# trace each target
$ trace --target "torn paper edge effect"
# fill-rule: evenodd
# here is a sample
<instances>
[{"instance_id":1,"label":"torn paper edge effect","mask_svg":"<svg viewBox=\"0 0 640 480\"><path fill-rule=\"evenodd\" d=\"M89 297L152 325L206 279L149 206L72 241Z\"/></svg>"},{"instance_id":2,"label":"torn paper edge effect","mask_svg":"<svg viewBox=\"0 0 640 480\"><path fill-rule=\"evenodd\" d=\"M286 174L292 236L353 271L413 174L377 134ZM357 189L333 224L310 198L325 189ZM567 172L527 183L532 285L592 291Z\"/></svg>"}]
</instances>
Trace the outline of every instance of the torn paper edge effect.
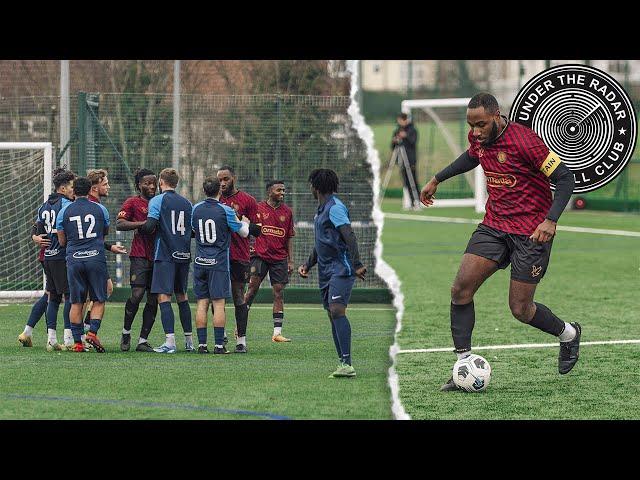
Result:
<instances>
[{"instance_id":1,"label":"torn paper edge effect","mask_svg":"<svg viewBox=\"0 0 640 480\"><path fill-rule=\"evenodd\" d=\"M375 272L386 282L393 295L393 304L396 309L396 325L393 345L388 349L392 364L388 371L388 383L391 390L393 419L410 420L411 418L405 411L399 397L399 379L396 371L397 355L399 350L398 335L402 328L402 319L404 311L404 297L401 291L401 283L395 271L382 257L383 246L381 239L384 222L384 216L380 208L379 198L380 186L380 161L378 152L375 148L373 133L371 129L365 122L356 99L359 81L358 76L359 60L349 60L346 67L350 73L351 84L350 93L351 102L348 111L359 137L365 142L367 150L367 160L371 167L373 175L373 208L372 217L377 228L377 237L374 251L376 260Z\"/></svg>"}]
</instances>

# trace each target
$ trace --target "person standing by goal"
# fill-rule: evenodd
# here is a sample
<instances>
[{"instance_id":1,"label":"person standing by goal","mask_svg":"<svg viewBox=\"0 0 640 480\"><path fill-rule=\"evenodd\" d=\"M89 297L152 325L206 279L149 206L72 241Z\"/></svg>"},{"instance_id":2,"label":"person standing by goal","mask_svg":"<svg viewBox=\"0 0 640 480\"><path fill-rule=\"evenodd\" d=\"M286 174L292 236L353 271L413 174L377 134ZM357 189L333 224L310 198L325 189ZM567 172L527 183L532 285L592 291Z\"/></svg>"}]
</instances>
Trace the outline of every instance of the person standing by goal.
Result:
<instances>
[{"instance_id":1,"label":"person standing by goal","mask_svg":"<svg viewBox=\"0 0 640 480\"><path fill-rule=\"evenodd\" d=\"M581 326L577 322L567 323L556 316L547 306L533 301L537 285L546 273L557 222L571 196L575 183L573 175L556 154L549 149L535 132L502 116L496 98L488 93L479 93L469 101L466 120L471 128L468 135L470 146L459 158L439 172L424 186L420 194L422 203L426 206L432 205L438 185L447 179L481 165L487 179L488 198L485 217L472 235L464 254L451 291L450 319L455 352L460 360L471 354L471 337L475 322L473 297L478 288L495 272L511 264L511 279L509 293L509 305L513 316L520 321L560 339L558 366L560 375L568 373L578 361ZM441 387L441 391L451 391L459 389L451 378ZM550 180L556 184L555 197L551 195Z\"/></svg>"}]
</instances>

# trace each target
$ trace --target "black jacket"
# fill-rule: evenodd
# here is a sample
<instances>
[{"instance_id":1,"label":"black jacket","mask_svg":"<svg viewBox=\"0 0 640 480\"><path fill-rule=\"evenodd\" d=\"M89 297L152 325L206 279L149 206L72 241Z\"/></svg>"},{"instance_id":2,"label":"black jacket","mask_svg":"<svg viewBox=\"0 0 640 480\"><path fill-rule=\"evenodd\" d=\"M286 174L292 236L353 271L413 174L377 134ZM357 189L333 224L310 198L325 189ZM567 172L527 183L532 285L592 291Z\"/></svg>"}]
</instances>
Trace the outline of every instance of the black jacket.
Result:
<instances>
[{"instance_id":1,"label":"black jacket","mask_svg":"<svg viewBox=\"0 0 640 480\"><path fill-rule=\"evenodd\" d=\"M418 133L413 124L414 123L409 123L404 127L398 126L394 132L392 137L394 137L402 130L406 131L407 135L405 139L401 139L401 143L404 147L406 151L408 160L411 165L415 165L417 160L416 155L416 146L418 138ZM395 148L396 144L392 138L391 149Z\"/></svg>"}]
</instances>

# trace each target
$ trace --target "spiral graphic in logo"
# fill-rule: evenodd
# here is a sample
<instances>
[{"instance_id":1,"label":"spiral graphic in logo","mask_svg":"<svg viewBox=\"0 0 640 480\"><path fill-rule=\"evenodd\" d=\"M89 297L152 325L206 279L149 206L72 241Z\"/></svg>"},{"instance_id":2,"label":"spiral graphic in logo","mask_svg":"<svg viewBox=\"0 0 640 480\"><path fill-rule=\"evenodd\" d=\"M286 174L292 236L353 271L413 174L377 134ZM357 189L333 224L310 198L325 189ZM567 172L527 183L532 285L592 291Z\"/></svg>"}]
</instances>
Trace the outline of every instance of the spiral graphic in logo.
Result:
<instances>
[{"instance_id":1,"label":"spiral graphic in logo","mask_svg":"<svg viewBox=\"0 0 640 480\"><path fill-rule=\"evenodd\" d=\"M610 182L621 173L632 157L636 145L637 125L636 114L630 98L618 82L608 74L591 66L579 65L560 65L546 70L532 78L520 91L513 102L509 116L510 120L528 126L541 137L550 150L554 151L574 174L575 180L574 193L583 193L598 189Z\"/></svg>"}]
</instances>

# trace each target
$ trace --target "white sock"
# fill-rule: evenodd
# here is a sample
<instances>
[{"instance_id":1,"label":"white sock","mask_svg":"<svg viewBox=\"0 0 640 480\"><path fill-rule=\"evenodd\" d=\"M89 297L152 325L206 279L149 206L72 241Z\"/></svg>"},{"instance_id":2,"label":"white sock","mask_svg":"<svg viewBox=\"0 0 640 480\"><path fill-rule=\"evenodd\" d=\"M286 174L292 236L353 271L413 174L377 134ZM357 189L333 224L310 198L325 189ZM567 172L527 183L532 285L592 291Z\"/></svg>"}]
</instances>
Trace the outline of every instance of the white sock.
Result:
<instances>
[{"instance_id":1,"label":"white sock","mask_svg":"<svg viewBox=\"0 0 640 480\"><path fill-rule=\"evenodd\" d=\"M26 325L24 330L23 333L28 336L32 336L33 327Z\"/></svg>"},{"instance_id":2,"label":"white sock","mask_svg":"<svg viewBox=\"0 0 640 480\"><path fill-rule=\"evenodd\" d=\"M71 329L64 329L64 343L66 344L73 343L73 337Z\"/></svg>"},{"instance_id":3,"label":"white sock","mask_svg":"<svg viewBox=\"0 0 640 480\"><path fill-rule=\"evenodd\" d=\"M192 332L190 333L186 333L184 334L185 338L185 341L193 343L192 342Z\"/></svg>"},{"instance_id":4,"label":"white sock","mask_svg":"<svg viewBox=\"0 0 640 480\"><path fill-rule=\"evenodd\" d=\"M467 357L471 355L471 351L467 351L467 352L460 353L456 353L458 360L460 360Z\"/></svg>"},{"instance_id":5,"label":"white sock","mask_svg":"<svg viewBox=\"0 0 640 480\"><path fill-rule=\"evenodd\" d=\"M199 343L199 347L206 347L209 346L205 343L206 344Z\"/></svg>"},{"instance_id":6,"label":"white sock","mask_svg":"<svg viewBox=\"0 0 640 480\"><path fill-rule=\"evenodd\" d=\"M57 337L56 330L54 329L49 329L47 330L48 334L48 340L50 344L55 345L57 342Z\"/></svg>"},{"instance_id":7,"label":"white sock","mask_svg":"<svg viewBox=\"0 0 640 480\"><path fill-rule=\"evenodd\" d=\"M81 336L81 340L84 344L86 340L86 334L82 334Z\"/></svg>"},{"instance_id":8,"label":"white sock","mask_svg":"<svg viewBox=\"0 0 640 480\"><path fill-rule=\"evenodd\" d=\"M122 334L129 334L132 332L129 330L125 330L123 327L122 332Z\"/></svg>"},{"instance_id":9,"label":"white sock","mask_svg":"<svg viewBox=\"0 0 640 480\"><path fill-rule=\"evenodd\" d=\"M566 342L570 341L574 339L577 332L575 328L570 324L566 322L565 321L565 326L564 330L559 336L559 340L562 342Z\"/></svg>"},{"instance_id":10,"label":"white sock","mask_svg":"<svg viewBox=\"0 0 640 480\"><path fill-rule=\"evenodd\" d=\"M223 348L224 346L225 345L221 345L215 344L215 346L214 344L215 348Z\"/></svg>"},{"instance_id":11,"label":"white sock","mask_svg":"<svg viewBox=\"0 0 640 480\"><path fill-rule=\"evenodd\" d=\"M174 347L176 346L175 339L175 334L171 333L172 334L166 334L166 340L165 342L167 346Z\"/></svg>"},{"instance_id":12,"label":"white sock","mask_svg":"<svg viewBox=\"0 0 640 480\"><path fill-rule=\"evenodd\" d=\"M237 345L241 345L246 346L246 336L242 336L244 337L238 337L236 341Z\"/></svg>"},{"instance_id":13,"label":"white sock","mask_svg":"<svg viewBox=\"0 0 640 480\"><path fill-rule=\"evenodd\" d=\"M281 335L282 327L274 327L273 336Z\"/></svg>"},{"instance_id":14,"label":"white sock","mask_svg":"<svg viewBox=\"0 0 640 480\"><path fill-rule=\"evenodd\" d=\"M143 344L141 343L146 343L148 339L140 337L138 341L138 345Z\"/></svg>"}]
</instances>

